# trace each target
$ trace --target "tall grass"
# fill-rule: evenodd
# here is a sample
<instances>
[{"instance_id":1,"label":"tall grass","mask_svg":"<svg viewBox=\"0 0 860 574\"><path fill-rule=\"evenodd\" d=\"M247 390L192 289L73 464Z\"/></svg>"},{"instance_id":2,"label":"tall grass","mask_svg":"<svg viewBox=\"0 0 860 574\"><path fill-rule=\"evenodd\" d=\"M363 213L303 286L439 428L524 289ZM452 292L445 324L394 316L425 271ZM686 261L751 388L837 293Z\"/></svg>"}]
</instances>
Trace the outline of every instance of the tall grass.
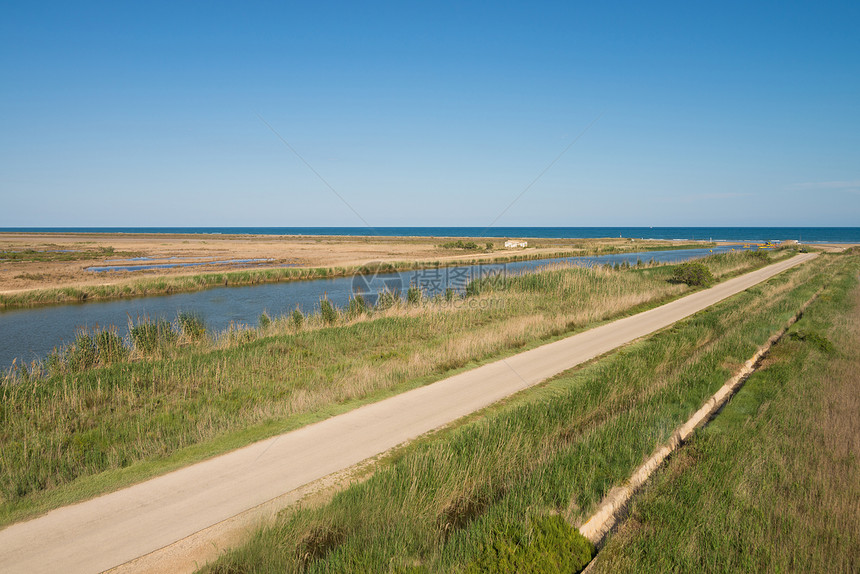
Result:
<instances>
[{"instance_id":1,"label":"tall grass","mask_svg":"<svg viewBox=\"0 0 860 574\"><path fill-rule=\"evenodd\" d=\"M860 430L857 374L860 369L860 292L857 288L858 263L855 256L853 271L834 277L834 286L812 305L784 339L715 420L669 462L634 504L630 519L609 542L594 565L597 572L663 572L667 571L738 572L785 571L856 572L860 566Z\"/></svg>"},{"instance_id":2,"label":"tall grass","mask_svg":"<svg viewBox=\"0 0 860 574\"><path fill-rule=\"evenodd\" d=\"M756 292L745 292L648 339L580 369L563 374L540 388L529 390L453 430L431 436L395 454L366 482L350 487L319 509L295 509L272 526L259 531L247 545L229 553L206 571L213 572L342 572L346 571L443 572L505 571L505 561L520 555L532 556L528 569L540 560L559 560L581 547L575 535L543 538L533 525L554 516L562 517L569 528L584 519L613 485L623 480L710 395L833 274L842 277L823 297L838 296L857 268L821 257L810 265L792 270L760 286ZM535 278L523 277L519 288L535 288ZM564 283L550 274L549 283Z\"/></svg>"},{"instance_id":3,"label":"tall grass","mask_svg":"<svg viewBox=\"0 0 860 574\"><path fill-rule=\"evenodd\" d=\"M39 376L12 374L0 386L3 399L0 408L0 477L1 513L24 512L41 496L85 477L146 461L161 460L194 445L227 444L221 438L241 435L243 441L265 437L355 404L435 380L457 369L509 353L684 293L687 287L666 282L671 270L658 267L633 271L554 267L531 274L505 278L505 289L477 294L465 299L440 297L409 306L396 296L389 305L373 308L362 314L338 313L333 323L319 314L306 316L296 311L290 316L273 318L266 330L235 327L188 344L182 342L188 325L198 325L188 318L174 322L140 319L132 325L127 349L133 361L100 360L93 368L48 370Z\"/></svg>"}]
</instances>

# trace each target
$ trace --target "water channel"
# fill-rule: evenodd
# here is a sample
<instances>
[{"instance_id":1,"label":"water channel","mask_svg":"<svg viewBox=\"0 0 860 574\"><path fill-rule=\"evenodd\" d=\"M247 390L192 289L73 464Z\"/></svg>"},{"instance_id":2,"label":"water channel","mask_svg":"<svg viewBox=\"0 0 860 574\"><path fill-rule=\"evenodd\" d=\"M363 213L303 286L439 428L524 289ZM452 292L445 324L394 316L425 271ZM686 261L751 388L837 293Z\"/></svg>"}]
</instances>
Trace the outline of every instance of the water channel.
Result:
<instances>
[{"instance_id":1,"label":"water channel","mask_svg":"<svg viewBox=\"0 0 860 574\"><path fill-rule=\"evenodd\" d=\"M567 262L580 265L608 265L654 261L662 263L679 262L728 251L732 247L716 247L712 249L689 249L546 259L500 264L489 264L418 270L369 276L357 276L232 287L223 287L189 293L0 311L0 371L8 368L15 359L27 362L43 358L51 351L73 341L78 330L117 326L121 335L126 335L129 321L144 317L174 319L179 312L193 312L204 318L208 330L217 332L235 324L256 325L260 316L264 311L273 317L288 313L297 307L307 314L318 310L321 297L325 296L338 307L344 308L355 293L363 293L368 303L374 304L378 293L384 289L405 292L409 285L415 284L429 297L451 288L461 293L470 280L492 273L516 274L553 263Z\"/></svg>"}]
</instances>

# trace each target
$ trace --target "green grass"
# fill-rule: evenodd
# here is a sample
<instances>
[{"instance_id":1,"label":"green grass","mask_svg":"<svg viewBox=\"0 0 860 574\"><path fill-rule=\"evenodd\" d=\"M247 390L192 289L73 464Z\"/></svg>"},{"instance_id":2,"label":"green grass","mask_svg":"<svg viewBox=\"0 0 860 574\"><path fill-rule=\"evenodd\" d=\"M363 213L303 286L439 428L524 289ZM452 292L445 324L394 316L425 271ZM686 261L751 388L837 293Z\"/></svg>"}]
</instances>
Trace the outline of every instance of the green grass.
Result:
<instances>
[{"instance_id":1,"label":"green grass","mask_svg":"<svg viewBox=\"0 0 860 574\"><path fill-rule=\"evenodd\" d=\"M0 523L16 520L42 510L143 479L176 467L439 379L466 368L528 348L622 315L644 310L685 292L686 288L665 281L672 268L657 267L624 271L601 269L561 268L510 278L506 289L465 299L422 301L421 305L403 305L398 299L389 309L352 316L339 310L332 327L318 315L303 317L300 325L293 316L274 318L265 329L232 329L216 337L193 338L180 336L181 327L142 323L130 356L139 360L93 359L100 367L80 369L64 362L44 367L21 370L0 385L0 495ZM760 265L765 261L741 254L716 260L717 274Z\"/></svg>"},{"instance_id":2,"label":"green grass","mask_svg":"<svg viewBox=\"0 0 860 574\"><path fill-rule=\"evenodd\" d=\"M582 542L571 526L585 519L613 485L620 483L717 389L771 334L779 329L834 274L851 277L856 271L856 260L822 257L809 264L786 272L658 334L556 378L475 415L462 424L422 439L391 455L368 481L348 488L320 508L287 510L276 524L259 531L248 544L227 554L209 568L209 572L463 572L504 570L505 559L516 565L553 564L583 549ZM549 538L533 525L560 515L568 526ZM824 293L826 298L841 287L843 280Z\"/></svg>"},{"instance_id":3,"label":"green grass","mask_svg":"<svg viewBox=\"0 0 860 574\"><path fill-rule=\"evenodd\" d=\"M857 257L850 272L834 277L832 286L815 302L717 418L671 460L633 504L630 519L608 543L597 559L595 572L857 572L860 568L860 398L857 385L860 368L860 292L857 288Z\"/></svg>"},{"instance_id":4,"label":"green grass","mask_svg":"<svg viewBox=\"0 0 860 574\"><path fill-rule=\"evenodd\" d=\"M123 257L132 257L139 254L132 252L115 252L112 247L98 247L94 249L68 250L46 249L0 250L0 261L11 262L55 262L89 260L101 258L106 256ZM20 278L34 278L38 276L22 277Z\"/></svg>"}]
</instances>

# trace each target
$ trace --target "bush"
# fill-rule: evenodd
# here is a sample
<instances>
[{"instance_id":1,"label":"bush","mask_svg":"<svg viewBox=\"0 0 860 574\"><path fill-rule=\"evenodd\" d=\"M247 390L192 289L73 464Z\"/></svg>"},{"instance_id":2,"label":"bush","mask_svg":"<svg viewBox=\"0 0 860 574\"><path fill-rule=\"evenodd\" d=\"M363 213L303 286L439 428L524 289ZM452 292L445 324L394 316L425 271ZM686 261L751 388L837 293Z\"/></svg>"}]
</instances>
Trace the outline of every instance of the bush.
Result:
<instances>
[{"instance_id":1,"label":"bush","mask_svg":"<svg viewBox=\"0 0 860 574\"><path fill-rule=\"evenodd\" d=\"M204 321L201 316L195 313L181 312L177 315L177 324L179 332L188 340L192 341L196 341L201 339L205 336L206 330Z\"/></svg>"},{"instance_id":2,"label":"bush","mask_svg":"<svg viewBox=\"0 0 860 574\"><path fill-rule=\"evenodd\" d=\"M464 242L461 240L448 242L441 244L441 247L447 249L458 249L475 250L479 248L478 244L474 242ZM492 246L491 242L489 245Z\"/></svg>"},{"instance_id":3,"label":"bush","mask_svg":"<svg viewBox=\"0 0 860 574\"><path fill-rule=\"evenodd\" d=\"M121 337L116 332L113 328L109 330L102 330L96 334L96 344L100 362L104 364L108 364L125 360L128 357L129 351L125 346Z\"/></svg>"},{"instance_id":4,"label":"bush","mask_svg":"<svg viewBox=\"0 0 860 574\"><path fill-rule=\"evenodd\" d=\"M707 266L699 262L682 263L675 268L671 281L677 283L684 283L690 286L707 286L713 283L715 280L711 272Z\"/></svg>"},{"instance_id":5,"label":"bush","mask_svg":"<svg viewBox=\"0 0 860 574\"><path fill-rule=\"evenodd\" d=\"M392 291L386 289L378 294L376 305L377 309L384 310L395 306L400 303L400 298L398 294Z\"/></svg>"},{"instance_id":6,"label":"bush","mask_svg":"<svg viewBox=\"0 0 860 574\"><path fill-rule=\"evenodd\" d=\"M322 318L325 323L329 324L333 324L337 321L338 315L337 311L333 304L325 297L320 300L320 309Z\"/></svg>"},{"instance_id":7,"label":"bush","mask_svg":"<svg viewBox=\"0 0 860 574\"><path fill-rule=\"evenodd\" d=\"M410 286L407 292L407 303L411 305L416 305L420 303L422 296L420 289L414 285L410 285Z\"/></svg>"},{"instance_id":8,"label":"bush","mask_svg":"<svg viewBox=\"0 0 860 574\"><path fill-rule=\"evenodd\" d=\"M269 315L264 311L259 317L258 321L261 329L266 329L271 325L272 321Z\"/></svg>"},{"instance_id":9,"label":"bush","mask_svg":"<svg viewBox=\"0 0 860 574\"><path fill-rule=\"evenodd\" d=\"M301 329L304 321L304 316L298 307L292 312L291 317L293 324L297 331Z\"/></svg>"},{"instance_id":10,"label":"bush","mask_svg":"<svg viewBox=\"0 0 860 574\"><path fill-rule=\"evenodd\" d=\"M350 299L347 310L347 315L349 319L355 318L367 312L368 308L366 301L361 295L356 295Z\"/></svg>"},{"instance_id":11,"label":"bush","mask_svg":"<svg viewBox=\"0 0 860 574\"><path fill-rule=\"evenodd\" d=\"M466 567L466 572L470 574L485 573L531 573L556 572L571 573L580 572L590 561L594 554L594 546L559 515L532 518L530 532L520 525L514 524L496 529L490 535L490 539L482 548L478 557Z\"/></svg>"},{"instance_id":12,"label":"bush","mask_svg":"<svg viewBox=\"0 0 860 574\"><path fill-rule=\"evenodd\" d=\"M98 352L95 341L87 332L80 332L76 337L75 342L70 348L65 358L68 368L72 371L81 371L87 369L96 365L98 361Z\"/></svg>"},{"instance_id":13,"label":"bush","mask_svg":"<svg viewBox=\"0 0 860 574\"><path fill-rule=\"evenodd\" d=\"M143 355L148 355L163 349L176 341L177 335L168 321L163 319L153 321L147 318L137 320L139 322L131 326L130 331L131 339L135 349Z\"/></svg>"}]
</instances>

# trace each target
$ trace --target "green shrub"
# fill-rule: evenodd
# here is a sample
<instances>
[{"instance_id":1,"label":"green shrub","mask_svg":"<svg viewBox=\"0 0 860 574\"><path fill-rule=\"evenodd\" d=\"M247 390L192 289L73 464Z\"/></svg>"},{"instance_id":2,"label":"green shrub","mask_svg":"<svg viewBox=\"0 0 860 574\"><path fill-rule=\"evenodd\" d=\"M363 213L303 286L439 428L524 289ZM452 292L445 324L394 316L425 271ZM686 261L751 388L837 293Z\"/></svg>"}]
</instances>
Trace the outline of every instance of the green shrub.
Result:
<instances>
[{"instance_id":1,"label":"green shrub","mask_svg":"<svg viewBox=\"0 0 860 574\"><path fill-rule=\"evenodd\" d=\"M395 306L400 303L400 299L398 295L394 292L390 291L386 289L378 294L376 305L377 309L384 310Z\"/></svg>"},{"instance_id":2,"label":"green shrub","mask_svg":"<svg viewBox=\"0 0 860 574\"><path fill-rule=\"evenodd\" d=\"M179 332L186 338L192 341L196 341L201 339L205 336L206 330L204 321L201 316L195 313L181 312L177 315L177 323Z\"/></svg>"},{"instance_id":3,"label":"green shrub","mask_svg":"<svg viewBox=\"0 0 860 574\"><path fill-rule=\"evenodd\" d=\"M529 530L518 524L509 524L495 530L491 533L489 541L482 546L479 556L466 567L467 574L490 573L529 573L538 574L547 572L570 573L580 572L591 560L594 554L594 546L559 515L532 518Z\"/></svg>"},{"instance_id":4,"label":"green shrub","mask_svg":"<svg viewBox=\"0 0 860 574\"><path fill-rule=\"evenodd\" d=\"M304 320L304 316L298 307L292 312L291 317L292 322L296 330L300 330L303 324Z\"/></svg>"},{"instance_id":5,"label":"green shrub","mask_svg":"<svg viewBox=\"0 0 860 574\"><path fill-rule=\"evenodd\" d=\"M129 352L128 348L124 345L121 337L116 333L115 328L111 328L97 332L95 338L99 359L102 364L108 364L125 360L128 356Z\"/></svg>"},{"instance_id":6,"label":"green shrub","mask_svg":"<svg viewBox=\"0 0 860 574\"><path fill-rule=\"evenodd\" d=\"M367 304L364 298L359 294L350 299L347 310L347 316L351 319L355 318L367 312L368 308Z\"/></svg>"},{"instance_id":7,"label":"green shrub","mask_svg":"<svg viewBox=\"0 0 860 574\"><path fill-rule=\"evenodd\" d=\"M418 305L421 301L422 295L420 289L414 285L410 285L410 286L407 292L407 303L410 305Z\"/></svg>"},{"instance_id":8,"label":"green shrub","mask_svg":"<svg viewBox=\"0 0 860 574\"><path fill-rule=\"evenodd\" d=\"M259 320L259 325L261 329L266 329L271 325L272 321L269 315L264 311L259 317L258 322Z\"/></svg>"},{"instance_id":9,"label":"green shrub","mask_svg":"<svg viewBox=\"0 0 860 574\"><path fill-rule=\"evenodd\" d=\"M439 246L446 249L458 249L475 250L479 248L478 244L474 242L463 242L462 240L453 241L444 243Z\"/></svg>"},{"instance_id":10,"label":"green shrub","mask_svg":"<svg viewBox=\"0 0 860 574\"><path fill-rule=\"evenodd\" d=\"M79 332L74 343L68 350L65 356L66 366L73 371L81 371L95 366L98 362L98 352L95 341L87 332Z\"/></svg>"},{"instance_id":11,"label":"green shrub","mask_svg":"<svg viewBox=\"0 0 860 574\"><path fill-rule=\"evenodd\" d=\"M835 348L832 342L824 336L815 332L811 332L797 331L790 334L791 339L810 343L826 354L833 353Z\"/></svg>"},{"instance_id":12,"label":"green shrub","mask_svg":"<svg viewBox=\"0 0 860 574\"><path fill-rule=\"evenodd\" d=\"M715 280L709 268L701 262L689 262L676 266L672 276L671 281L677 283L684 283L691 286L707 286L713 283Z\"/></svg>"},{"instance_id":13,"label":"green shrub","mask_svg":"<svg viewBox=\"0 0 860 574\"><path fill-rule=\"evenodd\" d=\"M176 342L177 335L168 321L163 319L155 320L151 320L148 318L138 319L138 323L131 326L129 331L134 348L143 355L149 355L158 351L162 351L168 346Z\"/></svg>"},{"instance_id":14,"label":"green shrub","mask_svg":"<svg viewBox=\"0 0 860 574\"><path fill-rule=\"evenodd\" d=\"M320 300L320 309L322 318L324 322L330 325L335 323L338 317L338 313L334 305L325 297Z\"/></svg>"}]
</instances>

